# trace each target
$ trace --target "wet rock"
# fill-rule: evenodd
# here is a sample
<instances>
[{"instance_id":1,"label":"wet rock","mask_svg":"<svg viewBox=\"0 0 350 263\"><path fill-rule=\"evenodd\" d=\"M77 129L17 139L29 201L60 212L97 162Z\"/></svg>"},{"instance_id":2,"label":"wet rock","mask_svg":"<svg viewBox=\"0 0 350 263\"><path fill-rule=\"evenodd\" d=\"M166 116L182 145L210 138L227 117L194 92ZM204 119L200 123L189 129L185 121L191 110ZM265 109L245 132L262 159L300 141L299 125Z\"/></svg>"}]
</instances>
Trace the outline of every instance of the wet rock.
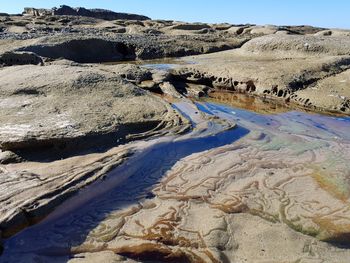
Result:
<instances>
[{"instance_id":1,"label":"wet rock","mask_svg":"<svg viewBox=\"0 0 350 263\"><path fill-rule=\"evenodd\" d=\"M0 148L4 151L2 160L9 162L13 157L17 161L17 155L29 162L0 167L0 178L1 200L8 200L0 209L0 227L3 237L8 237L27 226L36 223L53 211L57 206L82 188L102 177L132 154L131 149L119 145L129 141L158 135L183 133L190 128L189 122L171 107L168 103L133 84L151 76L143 69L129 65L82 65L63 62L40 67L34 66L17 66L0 69L0 79L2 86L0 93ZM12 150L16 155L5 150Z\"/></svg>"}]
</instances>

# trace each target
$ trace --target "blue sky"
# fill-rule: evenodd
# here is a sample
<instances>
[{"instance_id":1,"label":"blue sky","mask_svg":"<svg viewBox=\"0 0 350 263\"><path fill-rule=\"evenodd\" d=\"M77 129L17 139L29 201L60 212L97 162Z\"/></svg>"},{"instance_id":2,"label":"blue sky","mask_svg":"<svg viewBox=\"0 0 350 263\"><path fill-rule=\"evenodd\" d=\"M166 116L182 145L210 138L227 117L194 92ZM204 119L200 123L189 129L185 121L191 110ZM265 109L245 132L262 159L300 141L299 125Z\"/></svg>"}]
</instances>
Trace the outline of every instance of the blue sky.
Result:
<instances>
[{"instance_id":1,"label":"blue sky","mask_svg":"<svg viewBox=\"0 0 350 263\"><path fill-rule=\"evenodd\" d=\"M241 23L289 25L300 25L304 24L324 27L339 28L350 28L350 1L348 0L97 0L63 0L59 1L53 0L1 0L0 8L0 12L16 13L20 13L25 6L34 7L42 7L49 8L65 4L75 7L80 6L91 8L96 7L110 9L116 11L143 14L155 19L164 19L185 21L192 22L226 22L238 24Z\"/></svg>"}]
</instances>

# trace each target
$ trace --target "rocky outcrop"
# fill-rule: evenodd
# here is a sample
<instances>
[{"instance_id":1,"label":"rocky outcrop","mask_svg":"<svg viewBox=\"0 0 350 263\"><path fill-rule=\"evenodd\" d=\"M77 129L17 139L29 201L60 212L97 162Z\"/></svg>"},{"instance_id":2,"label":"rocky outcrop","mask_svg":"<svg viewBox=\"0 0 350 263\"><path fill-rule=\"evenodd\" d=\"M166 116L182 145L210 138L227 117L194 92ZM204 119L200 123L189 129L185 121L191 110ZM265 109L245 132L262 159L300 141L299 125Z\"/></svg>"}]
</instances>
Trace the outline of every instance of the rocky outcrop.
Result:
<instances>
[{"instance_id":1,"label":"rocky outcrop","mask_svg":"<svg viewBox=\"0 0 350 263\"><path fill-rule=\"evenodd\" d=\"M210 37L206 36L173 36L169 37L165 36L145 35L119 35L112 38L87 36L86 37L76 36L59 36L48 39L41 39L34 44L18 49L20 51L27 51L35 53L40 56L52 59L63 58L82 63L111 62L140 59L151 59L167 57L174 57L199 54L207 53L241 47L248 39L246 38L216 38L214 35Z\"/></svg>"},{"instance_id":2,"label":"rocky outcrop","mask_svg":"<svg viewBox=\"0 0 350 263\"><path fill-rule=\"evenodd\" d=\"M217 90L223 90L232 92L247 93L262 97L270 98L279 100L285 103L291 103L314 110L343 113L349 111L348 104L349 93L347 88L345 88L347 81L342 85L334 85L335 82L327 79L350 68L350 56L332 56L327 53L322 56L317 56L306 53L306 55L302 55L304 51L300 52L298 56L290 58L290 53L279 50L265 52L259 51L259 47L253 50L253 43L248 43L239 50L228 51L195 57L188 58L188 60L196 63L190 66L186 65L181 68L176 69L172 72L175 80L187 83L192 83L204 85ZM334 54L341 54L345 53L346 47L339 46L339 49L334 49L329 53ZM322 98L318 99L313 99L311 97L316 98L318 89L318 83L322 86L323 94ZM340 77L338 82L345 79ZM267 48L264 44L261 49ZM331 45L337 45L333 41ZM325 81L329 84L321 84ZM283 44L288 45L288 42Z\"/></svg>"},{"instance_id":3,"label":"rocky outcrop","mask_svg":"<svg viewBox=\"0 0 350 263\"><path fill-rule=\"evenodd\" d=\"M78 66L58 65L52 65L43 67L27 66L7 68L0 71L0 78L2 85L0 93L1 102L0 127L0 148L4 150L34 150L43 147L70 151L80 148L89 148L100 145L115 145L129 140L140 134L147 136L157 133L167 127L180 127L183 121L166 103L135 86L125 79L128 73L123 73L123 66L114 67L116 73L96 68ZM139 70L135 66L134 71Z\"/></svg>"},{"instance_id":4,"label":"rocky outcrop","mask_svg":"<svg viewBox=\"0 0 350 263\"><path fill-rule=\"evenodd\" d=\"M290 57L297 57L299 53L299 55L331 55L335 56L346 55L350 55L350 38L346 37L326 37L307 35L302 36L294 35L268 35L252 39L241 48L244 50L255 53L265 53L270 52L277 56Z\"/></svg>"},{"instance_id":5,"label":"rocky outcrop","mask_svg":"<svg viewBox=\"0 0 350 263\"><path fill-rule=\"evenodd\" d=\"M121 13L114 12L109 10L101 9L88 9L81 7L75 8L65 5L59 6L61 7L51 9L47 9L25 8L23 14L23 15L36 16L34 17L51 15L58 16L82 16L89 17L106 20L116 20L120 19L127 20L147 20L151 18L145 16L133 14Z\"/></svg>"},{"instance_id":6,"label":"rocky outcrop","mask_svg":"<svg viewBox=\"0 0 350 263\"><path fill-rule=\"evenodd\" d=\"M30 7L26 7L22 13L24 15L37 17L42 16L52 15L52 10L40 8L39 9Z\"/></svg>"},{"instance_id":7,"label":"rocky outcrop","mask_svg":"<svg viewBox=\"0 0 350 263\"><path fill-rule=\"evenodd\" d=\"M101 39L92 38L90 39L68 39L60 43L52 44L43 44L25 47L19 50L30 51L44 57L52 59L57 59L62 58L82 63L95 63L100 62L123 61L136 59L135 49L132 45L128 46L121 42L112 41Z\"/></svg>"},{"instance_id":8,"label":"rocky outcrop","mask_svg":"<svg viewBox=\"0 0 350 263\"><path fill-rule=\"evenodd\" d=\"M58 63L41 67L33 66L17 66L0 69L0 80L2 84L0 92L0 164L4 164L21 162L14 170L7 166L0 166L0 185L1 193L0 200L6 200L6 204L0 207L0 227L3 237L7 237L47 216L55 208L82 188L102 177L132 154L132 149L128 146L116 147L132 140L165 134L176 134L186 132L190 127L190 123L176 111L165 101L139 88L135 84L152 78L152 74L148 71L132 65L105 66L92 66L74 65L63 61Z\"/></svg>"}]
</instances>

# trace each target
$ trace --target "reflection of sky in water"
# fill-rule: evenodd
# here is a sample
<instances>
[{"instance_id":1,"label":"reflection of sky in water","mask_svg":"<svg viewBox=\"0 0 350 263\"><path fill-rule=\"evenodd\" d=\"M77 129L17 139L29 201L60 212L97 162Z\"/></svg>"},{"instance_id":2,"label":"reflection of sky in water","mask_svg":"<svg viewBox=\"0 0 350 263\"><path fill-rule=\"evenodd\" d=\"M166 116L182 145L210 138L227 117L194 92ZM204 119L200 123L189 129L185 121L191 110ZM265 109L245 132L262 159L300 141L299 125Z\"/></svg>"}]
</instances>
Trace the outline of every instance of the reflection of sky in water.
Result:
<instances>
[{"instance_id":1,"label":"reflection of sky in water","mask_svg":"<svg viewBox=\"0 0 350 263\"><path fill-rule=\"evenodd\" d=\"M239 128L204 138L194 138L181 141L172 141L159 144L153 147L142 155L117 168L113 171L117 174L124 173L132 174L126 181L106 193L101 195L60 219L53 222L43 223L25 230L5 243L5 254L0 260L5 259L4 263L16 261L5 261L11 255L26 253L32 251L39 252L44 255L57 253L67 255L70 247L79 244L84 241L87 234L100 222L111 213L119 210L126 206L137 204L137 200L144 198L151 198L150 188L159 181L174 164L181 159L191 154L222 146L233 142L245 136L251 129L269 133L278 138L278 134L295 135L305 138L309 138L313 141L329 141L350 142L350 118L345 117L339 118L293 111L279 114L263 115L248 111L212 103L196 104L200 110L206 113L235 121L239 126ZM95 186L101 183L100 187L109 183L108 179L104 182L97 182L94 186L82 191L79 195L89 194Z\"/></svg>"},{"instance_id":2,"label":"reflection of sky in water","mask_svg":"<svg viewBox=\"0 0 350 263\"><path fill-rule=\"evenodd\" d=\"M179 65L175 64L145 64L147 65L142 65L142 67L150 69L164 70L168 70L173 68Z\"/></svg>"},{"instance_id":3,"label":"reflection of sky in water","mask_svg":"<svg viewBox=\"0 0 350 263\"><path fill-rule=\"evenodd\" d=\"M262 115L253 112L212 103L206 103L204 104L198 104L201 110L207 113L212 114L219 115L224 118L228 118L249 129L261 129L274 131L278 131L292 134L308 136L316 138L329 139L340 139L350 141L350 117L336 117L293 111L278 114Z\"/></svg>"}]
</instances>

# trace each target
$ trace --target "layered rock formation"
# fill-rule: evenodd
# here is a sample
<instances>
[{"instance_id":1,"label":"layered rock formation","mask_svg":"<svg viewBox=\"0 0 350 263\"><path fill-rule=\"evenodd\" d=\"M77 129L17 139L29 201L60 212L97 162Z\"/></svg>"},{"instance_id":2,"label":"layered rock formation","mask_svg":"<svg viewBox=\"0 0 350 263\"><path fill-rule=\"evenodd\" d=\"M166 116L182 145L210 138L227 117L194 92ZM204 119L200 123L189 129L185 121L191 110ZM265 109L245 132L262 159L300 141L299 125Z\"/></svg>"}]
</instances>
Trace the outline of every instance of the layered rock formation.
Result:
<instances>
[{"instance_id":1,"label":"layered rock formation","mask_svg":"<svg viewBox=\"0 0 350 263\"><path fill-rule=\"evenodd\" d=\"M309 109L316 110L343 113L350 113L349 102L350 90L346 88L348 81L346 73L350 66L350 38L288 35L283 36L275 35L269 35L255 38L245 44L241 48L236 50L188 58L191 62L196 61L197 65L185 66L172 72L175 76L186 82L204 84L215 89L247 93L268 98L277 99L286 103L293 103Z\"/></svg>"},{"instance_id":2,"label":"layered rock formation","mask_svg":"<svg viewBox=\"0 0 350 263\"><path fill-rule=\"evenodd\" d=\"M28 165L24 165L23 169L10 171L6 168L1 171L1 186L4 190L1 200L7 200L7 205L1 205L0 227L3 231L3 235L7 236L45 216L60 203L84 186L94 181L104 175L128 156L128 150L106 150L129 141L167 133L182 133L190 127L188 121L175 111L164 101L133 85L152 78L151 73L134 66L123 65L100 68L94 66L72 65L63 63L57 65L9 67L0 71L1 84L0 101L1 116L0 135L1 163L19 162L24 160L39 161L51 161L76 155L81 157L69 158L39 172L28 173ZM103 152L99 155L85 157L85 153Z\"/></svg>"},{"instance_id":3,"label":"layered rock formation","mask_svg":"<svg viewBox=\"0 0 350 263\"><path fill-rule=\"evenodd\" d=\"M23 15L36 16L34 17L52 15L57 16L80 16L91 17L99 19L108 20L116 20L120 19L127 20L147 20L151 18L147 18L149 17L133 14L121 13L117 13L109 10L101 9L87 9L82 7L74 8L69 6L63 5L58 8L46 9L24 8Z\"/></svg>"}]
</instances>

